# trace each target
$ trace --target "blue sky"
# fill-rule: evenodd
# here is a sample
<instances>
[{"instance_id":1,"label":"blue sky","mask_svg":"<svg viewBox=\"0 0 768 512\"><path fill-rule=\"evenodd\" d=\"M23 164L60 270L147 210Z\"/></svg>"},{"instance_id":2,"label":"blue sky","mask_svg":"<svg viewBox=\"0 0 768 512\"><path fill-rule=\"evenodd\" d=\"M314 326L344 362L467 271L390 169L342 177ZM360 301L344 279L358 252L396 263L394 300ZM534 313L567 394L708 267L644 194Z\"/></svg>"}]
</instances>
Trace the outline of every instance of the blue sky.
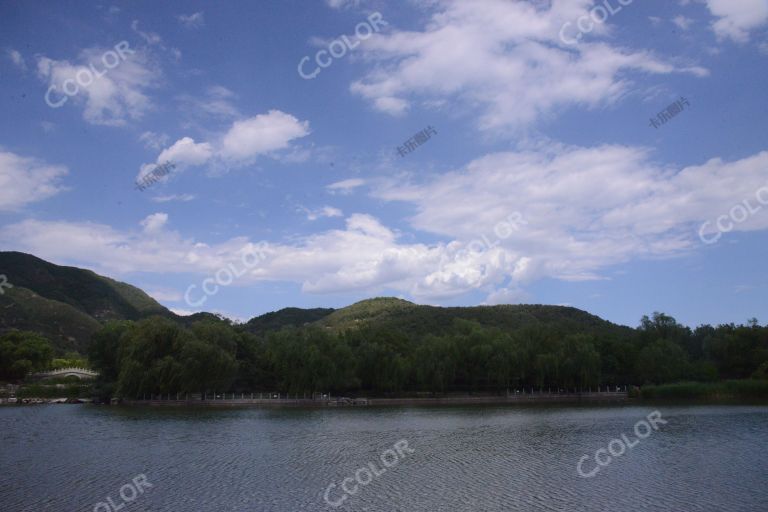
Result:
<instances>
[{"instance_id":1,"label":"blue sky","mask_svg":"<svg viewBox=\"0 0 768 512\"><path fill-rule=\"evenodd\" d=\"M241 320L284 307L340 307L371 296L391 295L426 304L461 305L512 303L569 304L622 324L636 325L642 315L662 310L689 325L766 319L768 242L768 0L553 0L403 1L347 0L287 1L245 2L0 2L0 248L31 253L55 263L80 266L134 284L176 312L213 311ZM175 165L171 173L140 192L134 183L166 160ZM397 153L409 139L431 126L431 137L403 156ZM657 115L679 100L683 110L661 123Z\"/></svg>"}]
</instances>

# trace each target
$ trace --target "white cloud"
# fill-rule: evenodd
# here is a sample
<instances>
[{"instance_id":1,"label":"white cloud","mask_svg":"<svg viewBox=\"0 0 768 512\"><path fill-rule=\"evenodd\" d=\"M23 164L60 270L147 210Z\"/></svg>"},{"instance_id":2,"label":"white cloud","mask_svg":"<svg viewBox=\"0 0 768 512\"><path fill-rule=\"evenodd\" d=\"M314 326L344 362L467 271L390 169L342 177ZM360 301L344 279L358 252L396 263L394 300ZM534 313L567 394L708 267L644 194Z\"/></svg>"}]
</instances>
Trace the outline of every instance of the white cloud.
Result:
<instances>
[{"instance_id":1,"label":"white cloud","mask_svg":"<svg viewBox=\"0 0 768 512\"><path fill-rule=\"evenodd\" d=\"M160 35L156 33L150 32L144 32L139 29L139 23L137 19L131 22L131 27L134 32L144 39L147 44L152 46L157 45L162 45L162 39Z\"/></svg>"},{"instance_id":2,"label":"white cloud","mask_svg":"<svg viewBox=\"0 0 768 512\"><path fill-rule=\"evenodd\" d=\"M352 178L333 183L325 187L329 192L342 194L344 195L351 194L354 189L359 187L365 184L365 180L356 178Z\"/></svg>"},{"instance_id":3,"label":"white cloud","mask_svg":"<svg viewBox=\"0 0 768 512\"><path fill-rule=\"evenodd\" d=\"M693 23L693 20L681 15L679 15L672 19L672 22L682 30L688 30Z\"/></svg>"},{"instance_id":4,"label":"white cloud","mask_svg":"<svg viewBox=\"0 0 768 512\"><path fill-rule=\"evenodd\" d=\"M190 316L198 312L198 311L184 309L182 308L169 308L170 311L180 316Z\"/></svg>"},{"instance_id":5,"label":"white cloud","mask_svg":"<svg viewBox=\"0 0 768 512\"><path fill-rule=\"evenodd\" d=\"M277 110L271 110L266 114L258 115L242 121L236 121L222 139L220 153L225 159L240 160L246 160L258 155L286 148L293 139L304 137L309 134L309 123L305 121L301 122L296 117Z\"/></svg>"},{"instance_id":6,"label":"white cloud","mask_svg":"<svg viewBox=\"0 0 768 512\"><path fill-rule=\"evenodd\" d=\"M195 199L196 196L191 194L172 194L174 195L157 196L150 198L154 202L162 203L176 201L187 202Z\"/></svg>"},{"instance_id":7,"label":"white cloud","mask_svg":"<svg viewBox=\"0 0 768 512\"><path fill-rule=\"evenodd\" d=\"M156 160L157 165L169 161L181 167L207 165L224 168L249 164L258 156L289 148L292 141L309 134L309 122L300 121L293 116L277 110L272 110L265 114L257 115L247 119L234 122L230 128L213 142L196 142L190 137L184 137L175 142L172 146L162 151ZM143 164L138 174L139 178L151 171L155 164Z\"/></svg>"},{"instance_id":8,"label":"white cloud","mask_svg":"<svg viewBox=\"0 0 768 512\"><path fill-rule=\"evenodd\" d=\"M57 165L51 165L33 158L25 157L10 152L4 151L0 148L0 211L13 211L18 210L28 204L46 199L53 196L66 189L59 183L61 178L69 173L66 167Z\"/></svg>"},{"instance_id":9,"label":"white cloud","mask_svg":"<svg viewBox=\"0 0 768 512\"><path fill-rule=\"evenodd\" d=\"M163 227L167 224L168 220L168 215L165 213L156 213L148 216L140 223L143 227L145 232L148 233L153 234L161 231Z\"/></svg>"},{"instance_id":10,"label":"white cloud","mask_svg":"<svg viewBox=\"0 0 768 512\"><path fill-rule=\"evenodd\" d=\"M146 148L150 149L159 150L168 144L169 138L167 134L161 133L163 134L150 131L145 131L140 135L139 140L143 143Z\"/></svg>"},{"instance_id":11,"label":"white cloud","mask_svg":"<svg viewBox=\"0 0 768 512\"><path fill-rule=\"evenodd\" d=\"M420 5L435 10L423 30L382 32L372 36L360 50L375 66L372 70L351 85L351 91L370 101L376 109L394 115L402 115L414 104L427 106L449 102L467 112L479 112L481 129L525 126L562 107L580 106L593 107L609 104L622 96L631 84L629 73L665 74L680 72L707 74L702 68L678 68L645 52L633 52L603 43L582 41L579 45L567 45L560 39L561 27L570 21L572 31L578 17L588 14L593 2L589 0L571 0L547 2L514 2L499 0L485 0L480 10L473 1L446 0L438 2L424 2ZM598 24L590 35L590 39L598 39L610 33L611 24Z\"/></svg>"},{"instance_id":12,"label":"white cloud","mask_svg":"<svg viewBox=\"0 0 768 512\"><path fill-rule=\"evenodd\" d=\"M720 40L728 38L740 43L746 43L749 39L750 31L763 25L768 21L768 0L706 0L710 13L719 19L713 23L713 29Z\"/></svg>"},{"instance_id":13,"label":"white cloud","mask_svg":"<svg viewBox=\"0 0 768 512\"><path fill-rule=\"evenodd\" d=\"M187 28L192 29L199 28L205 25L204 14L202 11L188 15L180 14L177 18L181 24Z\"/></svg>"},{"instance_id":14,"label":"white cloud","mask_svg":"<svg viewBox=\"0 0 768 512\"><path fill-rule=\"evenodd\" d=\"M410 203L416 213L409 221L412 229L437 235L445 241L431 244L407 242L407 238L370 215L357 213L346 218L344 229L331 229L287 242L269 242L264 248L265 260L243 274L233 285L244 286L262 281L298 282L306 293L332 293L358 291L368 293L404 293L418 299L437 300L478 290L487 294L487 303L523 300L526 284L543 277L572 281L603 279L606 267L631 260L677 256L705 246L698 238L700 223L717 218L747 198L754 202L756 190L768 186L768 151L731 162L715 159L678 170L658 166L645 148L610 145L588 148L546 144L543 149L490 154L469 163L465 168L429 178L421 184L378 184L374 198ZM27 220L0 229L0 243L61 263L82 264L106 273L150 272L210 275L229 264L242 268L241 255L257 242L243 236L216 243L189 239L169 229L169 216L158 212L141 221L142 230L120 231L105 225ZM739 231L768 230L768 207L733 227Z\"/></svg>"},{"instance_id":15,"label":"white cloud","mask_svg":"<svg viewBox=\"0 0 768 512\"><path fill-rule=\"evenodd\" d=\"M424 184L403 185L399 183L381 184L374 194L377 198L409 202L417 209L410 221L414 228L464 243L474 240L490 240L501 256L512 261L516 267L512 275L517 284L546 276L570 280L598 279L602 267L634 259L671 256L699 245L698 230L702 222L714 219L745 199L754 198L758 188L768 185L768 151L731 163L715 159L699 166L689 166L677 172L653 164L646 149L607 145L594 148L551 146L545 151L491 154L472 162L464 169L439 176ZM768 214L757 215L735 228L743 231L768 229ZM518 211L527 223L519 229L509 230L498 223Z\"/></svg>"},{"instance_id":16,"label":"white cloud","mask_svg":"<svg viewBox=\"0 0 768 512\"><path fill-rule=\"evenodd\" d=\"M157 159L158 163L169 161L178 165L197 166L205 164L213 155L214 151L210 143L196 143L191 137L185 137L175 142L172 146L162 151Z\"/></svg>"},{"instance_id":17,"label":"white cloud","mask_svg":"<svg viewBox=\"0 0 768 512\"><path fill-rule=\"evenodd\" d=\"M215 85L207 88L202 98L184 94L177 97L182 105L183 111L204 117L212 117L224 119L228 119L240 117L240 113L231 101L237 97L233 92L225 87L219 85Z\"/></svg>"},{"instance_id":18,"label":"white cloud","mask_svg":"<svg viewBox=\"0 0 768 512\"><path fill-rule=\"evenodd\" d=\"M360 0L326 0L326 4L330 7L334 9L340 9L347 8L356 7L360 4Z\"/></svg>"},{"instance_id":19,"label":"white cloud","mask_svg":"<svg viewBox=\"0 0 768 512\"><path fill-rule=\"evenodd\" d=\"M158 301L179 301L183 299L183 294L177 290L159 289L152 289L144 291L153 298Z\"/></svg>"},{"instance_id":20,"label":"white cloud","mask_svg":"<svg viewBox=\"0 0 768 512\"><path fill-rule=\"evenodd\" d=\"M81 51L78 59L79 63L73 64L66 60L58 61L41 55L37 60L37 71L40 78L53 88L49 96L50 102L55 105L63 106L70 103L84 106L83 117L86 121L93 124L117 126L124 125L129 119L134 120L141 118L151 107L151 103L146 94L147 90L155 86L159 79L159 71L150 67L144 53L138 50L129 49L111 70L104 63L112 65L115 61L112 56L119 57L114 48L91 48ZM70 81L69 90L77 91L71 96L64 95L64 81ZM104 57L109 52L110 57Z\"/></svg>"},{"instance_id":21,"label":"white cloud","mask_svg":"<svg viewBox=\"0 0 768 512\"><path fill-rule=\"evenodd\" d=\"M27 71L27 66L25 61L21 53L14 49L7 49L6 52L8 56L11 60L17 67L23 71Z\"/></svg>"},{"instance_id":22,"label":"white cloud","mask_svg":"<svg viewBox=\"0 0 768 512\"><path fill-rule=\"evenodd\" d=\"M514 304L519 304L530 300L530 295L521 289L513 288L503 288L490 292L484 302L485 305Z\"/></svg>"},{"instance_id":23,"label":"white cloud","mask_svg":"<svg viewBox=\"0 0 768 512\"><path fill-rule=\"evenodd\" d=\"M316 210L311 210L304 207L300 207L299 210L305 213L308 220L313 221L323 218L342 217L343 213L340 209L333 207L329 206L325 206L321 208Z\"/></svg>"}]
</instances>

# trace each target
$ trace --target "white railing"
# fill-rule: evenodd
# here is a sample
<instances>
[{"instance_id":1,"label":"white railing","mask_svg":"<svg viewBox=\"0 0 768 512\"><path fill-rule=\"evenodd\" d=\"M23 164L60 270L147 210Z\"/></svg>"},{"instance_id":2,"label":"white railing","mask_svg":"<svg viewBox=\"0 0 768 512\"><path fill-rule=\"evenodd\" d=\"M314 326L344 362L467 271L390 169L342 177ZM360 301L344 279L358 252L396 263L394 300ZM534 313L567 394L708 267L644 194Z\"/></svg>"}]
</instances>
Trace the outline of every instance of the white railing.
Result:
<instances>
[{"instance_id":1,"label":"white railing","mask_svg":"<svg viewBox=\"0 0 768 512\"><path fill-rule=\"evenodd\" d=\"M97 377L99 373L89 369L77 367L70 367L68 368L62 368L48 371L44 372L40 372L32 374L33 377L49 377L68 374L71 375L79 375L91 377Z\"/></svg>"}]
</instances>

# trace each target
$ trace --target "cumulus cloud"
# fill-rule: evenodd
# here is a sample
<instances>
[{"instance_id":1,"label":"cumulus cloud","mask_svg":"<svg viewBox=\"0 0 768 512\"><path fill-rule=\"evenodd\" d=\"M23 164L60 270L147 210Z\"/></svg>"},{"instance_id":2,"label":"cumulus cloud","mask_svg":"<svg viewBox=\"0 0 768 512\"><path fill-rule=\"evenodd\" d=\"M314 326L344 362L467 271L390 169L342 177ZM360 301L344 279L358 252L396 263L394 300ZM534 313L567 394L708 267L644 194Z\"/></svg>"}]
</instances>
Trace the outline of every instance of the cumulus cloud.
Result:
<instances>
[{"instance_id":1,"label":"cumulus cloud","mask_svg":"<svg viewBox=\"0 0 768 512\"><path fill-rule=\"evenodd\" d=\"M68 173L67 167L49 164L34 158L24 157L11 152L4 151L0 147L0 211L15 211L28 204L46 199L53 196L66 189L60 183L60 179Z\"/></svg>"},{"instance_id":2,"label":"cumulus cloud","mask_svg":"<svg viewBox=\"0 0 768 512\"><path fill-rule=\"evenodd\" d=\"M750 31L768 23L768 1L764 0L705 0L712 15L718 18L713 24L713 29L720 40L728 38L740 43L746 43L749 39Z\"/></svg>"},{"instance_id":3,"label":"cumulus cloud","mask_svg":"<svg viewBox=\"0 0 768 512\"><path fill-rule=\"evenodd\" d=\"M57 107L72 104L84 106L83 117L89 123L100 125L121 126L129 120L140 119L152 106L146 92L156 85L159 79L159 71L151 67L144 52L123 46L124 50L121 54L113 48L91 48L83 50L75 63L65 60L56 60L40 55L37 60L37 73L40 79L47 83L49 88L47 96L49 103ZM75 92L71 96L65 95L64 91Z\"/></svg>"},{"instance_id":4,"label":"cumulus cloud","mask_svg":"<svg viewBox=\"0 0 768 512\"><path fill-rule=\"evenodd\" d=\"M286 148L291 140L309 135L309 123L305 121L299 121L296 117L277 110L271 110L266 114L262 114L240 121L236 121L223 137L221 143L220 153L225 159L246 160L258 155Z\"/></svg>"},{"instance_id":5,"label":"cumulus cloud","mask_svg":"<svg viewBox=\"0 0 768 512\"><path fill-rule=\"evenodd\" d=\"M512 2L500 0L485 0L479 9L473 1L445 0L421 4L434 11L422 30L388 32L373 35L360 50L375 65L372 71L350 85L352 92L370 101L377 110L395 115L404 114L415 102L425 106L451 103L468 111L480 111L480 128L519 127L532 123L558 108L573 106L595 107L616 101L631 85L630 73L664 74L685 72L702 75L707 72L701 68L679 68L644 51L634 52L610 46L604 43L583 41L577 45L567 45L561 39L561 28L570 21L571 30L579 17L588 14L593 2L589 0L565 0L549 2ZM597 24L589 37L596 40L611 32L610 24Z\"/></svg>"},{"instance_id":6,"label":"cumulus cloud","mask_svg":"<svg viewBox=\"0 0 768 512\"><path fill-rule=\"evenodd\" d=\"M171 146L160 153L157 160L158 163L169 161L179 165L197 166L205 164L215 152L211 144L206 142L196 143L191 137L184 137L177 141Z\"/></svg>"},{"instance_id":7,"label":"cumulus cloud","mask_svg":"<svg viewBox=\"0 0 768 512\"><path fill-rule=\"evenodd\" d=\"M288 242L265 242L239 237L216 243L188 238L169 228L171 221L165 213L153 213L140 223L141 229L121 231L102 224L26 220L0 229L0 242L63 263L80 264L109 273L149 272L209 275L230 264L241 267L242 255L260 248L266 257L236 281L236 287L266 281L296 282L308 293L364 292L368 294L399 292L421 300L439 300L479 290L487 294L486 303L524 301L526 286L536 279L552 278L570 281L605 279L602 273L609 266L633 260L677 256L704 246L698 236L702 222L715 219L748 198L755 204L756 190L768 188L768 151L733 161L714 159L677 170L657 164L648 148L614 145L579 147L548 144L545 149L490 154L472 161L463 168L425 179L422 183L377 182L372 195L379 200L407 202L415 213L408 221L411 230L430 233L441 242L417 243L369 214L356 213L346 217L344 227L295 238ZM768 208L764 206L733 229L741 231L768 230Z\"/></svg>"},{"instance_id":8,"label":"cumulus cloud","mask_svg":"<svg viewBox=\"0 0 768 512\"><path fill-rule=\"evenodd\" d=\"M256 157L276 152L290 147L292 141L306 136L310 133L308 121L299 121L296 117L278 110L271 110L266 114L261 114L246 119L235 121L227 131L218 136L211 142L196 142L192 137L183 137L161 152L156 160L157 164L169 161L181 167L187 166L218 165L228 167L242 166L252 162ZM151 171L155 164L144 164L138 174L139 178Z\"/></svg>"},{"instance_id":9,"label":"cumulus cloud","mask_svg":"<svg viewBox=\"0 0 768 512\"><path fill-rule=\"evenodd\" d=\"M439 176L426 183L405 185L398 183L380 185L374 193L380 199L410 202L417 210L410 220L413 227L458 241L489 240L518 266L515 272L519 282L548 276L571 280L595 279L605 266L634 259L674 255L700 244L697 233L702 222L715 218L743 200L755 197L755 192L768 183L768 151L732 163L714 159L701 165L675 170L662 167L652 161L648 149L607 145L593 148L554 146L545 151L528 151L491 154L471 162L466 168ZM738 226L739 230L768 229L768 210L765 215L755 216ZM525 220L525 225L516 229L503 228L501 238L498 226L513 212Z\"/></svg>"},{"instance_id":10,"label":"cumulus cloud","mask_svg":"<svg viewBox=\"0 0 768 512\"><path fill-rule=\"evenodd\" d=\"M166 224L168 220L168 215L165 213L156 213L148 216L143 220L141 222L142 228L143 226L145 232L150 234L160 232Z\"/></svg>"}]
</instances>

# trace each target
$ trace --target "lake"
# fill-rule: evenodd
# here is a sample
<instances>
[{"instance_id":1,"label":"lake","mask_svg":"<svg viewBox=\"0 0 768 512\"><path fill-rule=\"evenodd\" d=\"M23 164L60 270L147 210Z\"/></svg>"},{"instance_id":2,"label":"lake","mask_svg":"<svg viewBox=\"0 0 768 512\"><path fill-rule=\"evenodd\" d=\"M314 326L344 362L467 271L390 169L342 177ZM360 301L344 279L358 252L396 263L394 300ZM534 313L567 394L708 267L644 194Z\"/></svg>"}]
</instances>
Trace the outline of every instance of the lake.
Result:
<instances>
[{"instance_id":1,"label":"lake","mask_svg":"<svg viewBox=\"0 0 768 512\"><path fill-rule=\"evenodd\" d=\"M0 497L1 511L187 511L191 512L256 511L511 511L768 511L768 406L537 406L442 408L248 409L154 409L96 406L52 405L25 407L0 407L0 430L2 434Z\"/></svg>"}]
</instances>

